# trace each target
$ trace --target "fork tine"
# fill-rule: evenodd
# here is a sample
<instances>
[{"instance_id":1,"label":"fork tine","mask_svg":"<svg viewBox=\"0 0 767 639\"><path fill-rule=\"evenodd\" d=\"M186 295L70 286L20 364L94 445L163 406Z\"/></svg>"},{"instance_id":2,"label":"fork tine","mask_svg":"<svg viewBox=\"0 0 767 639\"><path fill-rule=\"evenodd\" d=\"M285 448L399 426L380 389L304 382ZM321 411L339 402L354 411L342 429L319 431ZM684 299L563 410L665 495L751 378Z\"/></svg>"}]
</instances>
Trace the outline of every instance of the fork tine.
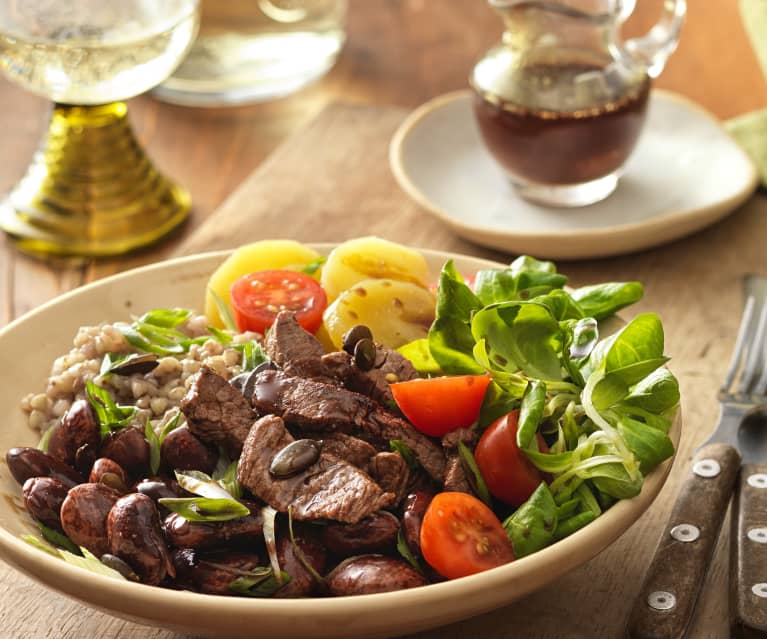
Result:
<instances>
[{"instance_id":1,"label":"fork tine","mask_svg":"<svg viewBox=\"0 0 767 639\"><path fill-rule=\"evenodd\" d=\"M722 387L721 392L727 392L731 386L736 375L744 348L747 334L754 310L755 300L751 295L746 301L733 353L729 367Z\"/></svg>"},{"instance_id":2,"label":"fork tine","mask_svg":"<svg viewBox=\"0 0 767 639\"><path fill-rule=\"evenodd\" d=\"M752 385L759 371L759 367L761 363L764 349L765 333L767 330L767 304L762 304L759 314L756 331L752 341L748 346L747 359L744 367L739 390L740 393L749 393Z\"/></svg>"}]
</instances>

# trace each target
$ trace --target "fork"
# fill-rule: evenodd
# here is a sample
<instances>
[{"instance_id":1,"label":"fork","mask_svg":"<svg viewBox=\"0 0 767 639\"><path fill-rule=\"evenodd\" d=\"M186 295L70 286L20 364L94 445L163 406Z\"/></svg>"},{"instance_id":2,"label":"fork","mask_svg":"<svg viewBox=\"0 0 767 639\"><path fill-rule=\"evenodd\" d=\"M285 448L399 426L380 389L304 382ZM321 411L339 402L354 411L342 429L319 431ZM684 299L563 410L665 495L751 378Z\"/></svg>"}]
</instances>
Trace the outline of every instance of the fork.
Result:
<instances>
[{"instance_id":1,"label":"fork","mask_svg":"<svg viewBox=\"0 0 767 639\"><path fill-rule=\"evenodd\" d=\"M685 636L711 559L731 495L735 492L732 523L730 603L733 629L737 637L748 629L767 632L767 452L764 448L767 437L767 408L758 406L767 402L767 366L765 362L765 337L767 333L767 279L749 275L745 280L747 298L731 361L718 395L720 406L719 420L713 433L696 452L657 548L638 598L630 616L626 635L632 639L677 639ZM742 453L745 463L738 479Z\"/></svg>"}]
</instances>

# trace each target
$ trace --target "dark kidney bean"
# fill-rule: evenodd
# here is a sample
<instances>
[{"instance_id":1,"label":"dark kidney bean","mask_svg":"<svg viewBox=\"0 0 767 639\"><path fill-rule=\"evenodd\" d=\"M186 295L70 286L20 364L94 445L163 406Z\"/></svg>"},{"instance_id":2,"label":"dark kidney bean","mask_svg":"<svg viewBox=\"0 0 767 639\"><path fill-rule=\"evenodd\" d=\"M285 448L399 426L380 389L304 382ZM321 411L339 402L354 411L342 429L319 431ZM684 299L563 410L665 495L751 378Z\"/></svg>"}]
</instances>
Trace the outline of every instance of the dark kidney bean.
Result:
<instances>
[{"instance_id":1,"label":"dark kidney bean","mask_svg":"<svg viewBox=\"0 0 767 639\"><path fill-rule=\"evenodd\" d=\"M74 467L77 451L83 446L98 448L101 440L99 424L92 408L87 400L81 399L75 401L70 408L53 428L48 445L49 454L60 461Z\"/></svg>"},{"instance_id":2,"label":"dark kidney bean","mask_svg":"<svg viewBox=\"0 0 767 639\"><path fill-rule=\"evenodd\" d=\"M110 510L107 520L107 529L110 553L115 555L130 565L144 584L157 585L168 575L175 577L175 571L161 530L159 514L153 500L147 496L139 493L134 493L121 497Z\"/></svg>"},{"instance_id":3,"label":"dark kidney bean","mask_svg":"<svg viewBox=\"0 0 767 639\"><path fill-rule=\"evenodd\" d=\"M407 495L403 511L402 520L402 529L405 540L411 551L421 557L420 544L420 533L423 517L434 494L420 491Z\"/></svg>"},{"instance_id":4,"label":"dark kidney bean","mask_svg":"<svg viewBox=\"0 0 767 639\"><path fill-rule=\"evenodd\" d=\"M6 460L12 475L21 486L28 478L39 477L51 477L60 481L68 487L72 487L82 482L83 478L72 468L40 450L32 447L20 447L10 449L6 455Z\"/></svg>"},{"instance_id":5,"label":"dark kidney bean","mask_svg":"<svg viewBox=\"0 0 767 639\"><path fill-rule=\"evenodd\" d=\"M110 551L107 532L107 517L113 506L120 497L119 493L106 485L99 483L85 483L70 489L68 494L62 505L60 517L63 530L76 545L84 547L98 557Z\"/></svg>"},{"instance_id":6,"label":"dark kidney bean","mask_svg":"<svg viewBox=\"0 0 767 639\"><path fill-rule=\"evenodd\" d=\"M58 480L50 477L37 477L27 479L23 486L22 491L25 505L28 511L33 518L51 528L62 531L60 517L61 507L67 496L69 488Z\"/></svg>"},{"instance_id":7,"label":"dark kidney bean","mask_svg":"<svg viewBox=\"0 0 767 639\"><path fill-rule=\"evenodd\" d=\"M346 524L331 522L323 528L321 539L324 545L333 553L344 556L394 548L400 524L397 518L389 512L380 511L370 515L356 524Z\"/></svg>"},{"instance_id":8,"label":"dark kidney bean","mask_svg":"<svg viewBox=\"0 0 767 639\"><path fill-rule=\"evenodd\" d=\"M83 477L88 476L92 467L95 462L100 444L100 440L98 445L85 444L76 450L74 467Z\"/></svg>"},{"instance_id":9,"label":"dark kidney bean","mask_svg":"<svg viewBox=\"0 0 767 639\"><path fill-rule=\"evenodd\" d=\"M176 513L172 513L164 519L163 526L165 536L170 546L182 548L206 549L224 545L228 542L236 540L251 540L259 542L263 541L263 519L261 515L261 507L255 503L241 500L250 510L251 514L237 519L221 522L193 522L185 519Z\"/></svg>"},{"instance_id":10,"label":"dark kidney bean","mask_svg":"<svg viewBox=\"0 0 767 639\"><path fill-rule=\"evenodd\" d=\"M110 434L102 441L101 456L109 458L115 461L132 476L143 474L149 469L149 446L142 432L136 428L130 427Z\"/></svg>"},{"instance_id":11,"label":"dark kidney bean","mask_svg":"<svg viewBox=\"0 0 767 639\"><path fill-rule=\"evenodd\" d=\"M281 569L289 574L291 578L289 582L278 591L274 596L284 598L309 596L317 592L319 584L315 578L307 569L303 562L299 559L298 552L302 554L304 559L318 575L324 574L327 552L310 527L306 527L295 535L295 547L286 533L277 539L277 547L278 559Z\"/></svg>"},{"instance_id":12,"label":"dark kidney bean","mask_svg":"<svg viewBox=\"0 0 767 639\"><path fill-rule=\"evenodd\" d=\"M216 466L218 458L218 452L205 444L191 432L187 426L183 425L167 434L161 446L161 458L168 467L174 470L199 470L211 475Z\"/></svg>"},{"instance_id":13,"label":"dark kidney bean","mask_svg":"<svg viewBox=\"0 0 767 639\"><path fill-rule=\"evenodd\" d=\"M176 572L178 582L204 593L222 595L236 595L229 587L232 581L243 575L238 571L249 571L259 567L259 558L258 554L231 551L212 553L200 555L192 549L180 549L172 552L171 556Z\"/></svg>"},{"instance_id":14,"label":"dark kidney bean","mask_svg":"<svg viewBox=\"0 0 767 639\"><path fill-rule=\"evenodd\" d=\"M404 561L380 555L363 555L346 559L327 575L326 581L330 594L336 596L370 594L394 591L426 585L426 581L423 576Z\"/></svg>"},{"instance_id":15,"label":"dark kidney bean","mask_svg":"<svg viewBox=\"0 0 767 639\"><path fill-rule=\"evenodd\" d=\"M103 457L96 460L93 465L88 480L91 483L103 483L124 495L129 491L128 486L129 482L127 474L123 468L118 463L111 459Z\"/></svg>"}]
</instances>

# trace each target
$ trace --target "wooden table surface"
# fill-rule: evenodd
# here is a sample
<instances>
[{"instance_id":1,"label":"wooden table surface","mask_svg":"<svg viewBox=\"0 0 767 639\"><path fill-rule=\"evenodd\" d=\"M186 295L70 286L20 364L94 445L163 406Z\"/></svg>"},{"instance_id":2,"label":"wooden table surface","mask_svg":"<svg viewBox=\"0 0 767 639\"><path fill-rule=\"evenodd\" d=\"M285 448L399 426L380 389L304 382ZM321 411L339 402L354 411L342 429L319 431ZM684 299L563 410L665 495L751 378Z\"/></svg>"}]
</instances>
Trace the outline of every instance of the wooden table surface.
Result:
<instances>
[{"instance_id":1,"label":"wooden table surface","mask_svg":"<svg viewBox=\"0 0 767 639\"><path fill-rule=\"evenodd\" d=\"M385 145L404 111L380 105L410 108L435 95L464 86L473 61L500 36L500 22L480 1L358 0L350 5L347 46L336 68L321 82L295 96L263 105L225 109L197 110L165 105L145 96L131 102L133 124L159 166L191 190L195 205L191 221L174 239L155 249L113 261L43 263L17 253L9 242L0 245L0 326L58 294L90 280L171 255L278 234L325 241L369 232L422 245L500 257L457 239L405 198L387 171ZM740 275L751 270L767 271L767 198L758 194L730 218L691 238L633 256L561 265L576 284L603 279L639 279L645 282L648 294L637 310L659 310L668 329L667 346L681 382L686 425L678 460L685 461L711 425L716 406L714 396L736 326ZM620 542L558 584L503 610L418 637L618 637L667 513L684 464L678 462L660 499ZM750 49L732 0L692 3L679 49L656 85L686 94L723 119L767 105L767 84ZM16 638L59 637L134 637L171 639L174 633L136 625L96 612L42 587L0 564L0 636ZM45 126L49 105L0 79L3 152L0 161L0 190L7 190L21 176ZM723 536L691 636L720 638L726 634L726 560L722 551ZM657 17L661 0L643 0L626 31L638 34ZM209 224L203 224L236 186L260 165L258 172ZM337 99L365 106L333 108L307 130L301 128ZM275 156L261 163L280 143L299 130Z\"/></svg>"}]
</instances>

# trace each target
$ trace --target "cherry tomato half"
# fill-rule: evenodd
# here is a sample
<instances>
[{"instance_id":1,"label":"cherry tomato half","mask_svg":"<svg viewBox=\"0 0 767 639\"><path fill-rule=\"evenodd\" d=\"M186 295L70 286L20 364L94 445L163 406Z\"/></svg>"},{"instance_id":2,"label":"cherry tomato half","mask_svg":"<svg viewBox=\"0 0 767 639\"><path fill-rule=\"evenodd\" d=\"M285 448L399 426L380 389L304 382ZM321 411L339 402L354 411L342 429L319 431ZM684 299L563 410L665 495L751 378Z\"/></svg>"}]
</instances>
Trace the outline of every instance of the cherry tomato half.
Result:
<instances>
[{"instance_id":1,"label":"cherry tomato half","mask_svg":"<svg viewBox=\"0 0 767 639\"><path fill-rule=\"evenodd\" d=\"M482 402L490 379L488 375L466 375L451 377L436 377L428 379L419 379L392 384L390 387L395 400L403 413L418 430L430 436L441 436L455 429L468 427L477 420Z\"/></svg>"},{"instance_id":2,"label":"cherry tomato half","mask_svg":"<svg viewBox=\"0 0 767 639\"><path fill-rule=\"evenodd\" d=\"M525 502L543 480L543 475L518 448L516 439L519 411L515 410L492 423L483 434L478 443L474 452L475 460L491 494L509 505L518 506ZM547 451L548 447L539 433L538 436L539 450Z\"/></svg>"},{"instance_id":3,"label":"cherry tomato half","mask_svg":"<svg viewBox=\"0 0 767 639\"><path fill-rule=\"evenodd\" d=\"M420 544L423 557L442 576L451 579L473 574L508 563L514 559L512 545L501 523L491 509L475 497L462 492L444 492L436 495L428 506L423 518L420 535Z\"/></svg>"},{"instance_id":4,"label":"cherry tomato half","mask_svg":"<svg viewBox=\"0 0 767 639\"><path fill-rule=\"evenodd\" d=\"M306 330L314 334L321 325L323 312L327 304L326 294L318 282L310 276L300 272L284 270L270 270L251 273L236 280L231 287L231 297L235 320L240 330L248 330L264 333L273 323L277 313L283 310L295 311L297 321Z\"/></svg>"}]
</instances>

